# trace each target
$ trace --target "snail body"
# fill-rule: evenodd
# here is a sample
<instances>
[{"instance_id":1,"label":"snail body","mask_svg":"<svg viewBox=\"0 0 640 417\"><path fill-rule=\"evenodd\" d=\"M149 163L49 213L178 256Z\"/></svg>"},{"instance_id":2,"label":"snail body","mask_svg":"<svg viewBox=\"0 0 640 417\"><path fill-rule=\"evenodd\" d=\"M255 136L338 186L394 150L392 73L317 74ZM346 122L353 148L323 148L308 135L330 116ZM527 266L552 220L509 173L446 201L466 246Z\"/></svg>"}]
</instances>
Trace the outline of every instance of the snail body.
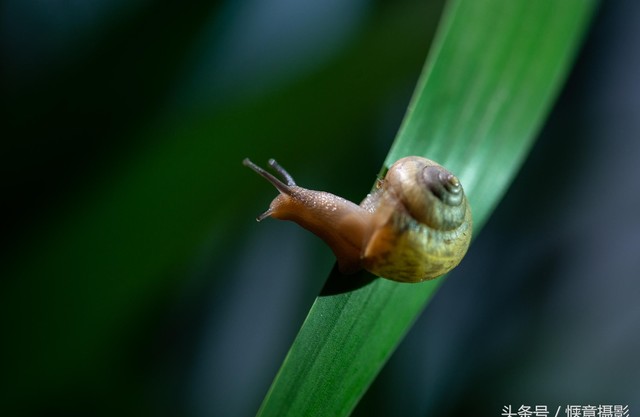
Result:
<instances>
[{"instance_id":1,"label":"snail body","mask_svg":"<svg viewBox=\"0 0 640 417\"><path fill-rule=\"evenodd\" d=\"M375 190L366 197L360 205L326 192L310 190L297 186L291 175L272 158L269 162L270 167L283 177L285 183L246 158L243 163L271 182L281 192L272 202L268 210L258 217L258 221L268 217L293 221L317 235L327 243L335 254L340 272L348 274L364 269L384 278L404 282L419 282L443 275L458 265L466 253L471 239L472 229L471 211L460 182L455 176L438 164L425 158L413 156L400 159L390 167L384 179L378 180Z\"/></svg>"}]
</instances>

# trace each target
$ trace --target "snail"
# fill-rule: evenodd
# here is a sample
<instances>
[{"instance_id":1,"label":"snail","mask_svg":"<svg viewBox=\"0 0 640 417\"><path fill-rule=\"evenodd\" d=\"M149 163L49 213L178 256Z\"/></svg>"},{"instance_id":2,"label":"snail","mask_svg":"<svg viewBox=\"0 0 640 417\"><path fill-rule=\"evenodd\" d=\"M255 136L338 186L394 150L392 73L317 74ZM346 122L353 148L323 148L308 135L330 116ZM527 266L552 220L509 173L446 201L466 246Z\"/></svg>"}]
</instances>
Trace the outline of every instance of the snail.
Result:
<instances>
[{"instance_id":1,"label":"snail","mask_svg":"<svg viewBox=\"0 0 640 417\"><path fill-rule=\"evenodd\" d=\"M411 156L400 159L391 166L383 179L378 180L374 191L366 196L360 205L326 192L309 190L298 186L291 175L273 159L269 160L269 166L284 179L280 179L245 158L243 163L273 184L280 194L272 201L268 210L257 218L258 222L267 217L293 221L318 236L328 244L336 256L340 273L349 274L364 269L378 276L400 282L418 282L436 278L448 272L460 263L470 244L472 229L471 211L459 179L437 163L423 157Z\"/></svg>"}]
</instances>

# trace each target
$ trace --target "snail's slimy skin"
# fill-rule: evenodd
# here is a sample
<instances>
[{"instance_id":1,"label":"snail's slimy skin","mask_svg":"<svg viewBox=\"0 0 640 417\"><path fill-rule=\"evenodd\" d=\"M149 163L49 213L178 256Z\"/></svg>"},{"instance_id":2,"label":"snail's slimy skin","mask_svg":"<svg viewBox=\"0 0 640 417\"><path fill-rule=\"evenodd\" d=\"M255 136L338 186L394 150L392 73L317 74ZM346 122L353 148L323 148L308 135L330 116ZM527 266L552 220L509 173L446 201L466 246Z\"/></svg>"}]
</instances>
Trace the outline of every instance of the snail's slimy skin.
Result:
<instances>
[{"instance_id":1,"label":"snail's slimy skin","mask_svg":"<svg viewBox=\"0 0 640 417\"><path fill-rule=\"evenodd\" d=\"M438 164L425 158L414 156L400 159L390 167L384 179L378 181L376 190L359 205L329 193L310 190L297 186L291 175L272 159L268 164L282 176L286 183L246 159L243 163L271 182L280 193L272 202L268 210L257 219L268 217L293 221L320 237L330 246L336 257L340 271L346 274L353 273L363 268L379 276L392 280L404 282L419 282L435 278L448 272L460 263L468 248L472 233L472 221L470 208L461 184L455 176Z\"/></svg>"}]
</instances>

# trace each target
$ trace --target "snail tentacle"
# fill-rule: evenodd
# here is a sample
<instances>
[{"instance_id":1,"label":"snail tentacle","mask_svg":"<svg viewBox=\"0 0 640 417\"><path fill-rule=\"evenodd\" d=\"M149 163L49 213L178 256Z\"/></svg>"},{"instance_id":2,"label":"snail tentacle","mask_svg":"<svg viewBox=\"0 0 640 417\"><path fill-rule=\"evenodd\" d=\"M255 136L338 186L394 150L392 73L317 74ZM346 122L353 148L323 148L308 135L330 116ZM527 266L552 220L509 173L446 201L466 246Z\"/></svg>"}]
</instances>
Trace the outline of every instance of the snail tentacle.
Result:
<instances>
[{"instance_id":1,"label":"snail tentacle","mask_svg":"<svg viewBox=\"0 0 640 417\"><path fill-rule=\"evenodd\" d=\"M252 162L248 157L243 160L243 165L247 166L266 179L278 189L282 193L287 195L291 195L291 190L290 186L295 185L295 183L289 174L283 169L279 166L275 160L272 160L274 165L280 169L276 169L278 173L283 174L288 183L286 184L276 177L262 168Z\"/></svg>"},{"instance_id":2,"label":"snail tentacle","mask_svg":"<svg viewBox=\"0 0 640 417\"><path fill-rule=\"evenodd\" d=\"M296 184L292 176L279 164L278 164L276 160L272 158L273 159L269 159L268 164L285 179L288 186L295 186Z\"/></svg>"}]
</instances>

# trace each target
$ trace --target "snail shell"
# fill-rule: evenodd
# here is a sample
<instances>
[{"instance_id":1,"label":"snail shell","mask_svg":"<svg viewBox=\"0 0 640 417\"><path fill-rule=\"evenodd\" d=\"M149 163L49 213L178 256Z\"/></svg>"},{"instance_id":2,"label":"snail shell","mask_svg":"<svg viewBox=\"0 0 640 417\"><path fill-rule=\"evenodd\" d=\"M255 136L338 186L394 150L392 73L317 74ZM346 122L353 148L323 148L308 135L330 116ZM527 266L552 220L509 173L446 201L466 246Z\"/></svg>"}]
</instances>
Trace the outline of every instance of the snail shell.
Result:
<instances>
[{"instance_id":1,"label":"snail shell","mask_svg":"<svg viewBox=\"0 0 640 417\"><path fill-rule=\"evenodd\" d=\"M340 271L346 274L353 273L363 268L378 276L401 282L419 282L443 275L458 265L466 253L471 240L472 224L470 207L458 178L438 164L426 158L412 156L400 159L390 167L385 177L377 182L375 191L368 195L360 205L326 192L309 190L296 185L291 175L272 159L268 163L286 182L280 180L246 158L243 163L271 182L281 192L272 202L268 210L258 217L258 221L270 216L278 219L292 220L322 238L332 249L337 259Z\"/></svg>"}]
</instances>

